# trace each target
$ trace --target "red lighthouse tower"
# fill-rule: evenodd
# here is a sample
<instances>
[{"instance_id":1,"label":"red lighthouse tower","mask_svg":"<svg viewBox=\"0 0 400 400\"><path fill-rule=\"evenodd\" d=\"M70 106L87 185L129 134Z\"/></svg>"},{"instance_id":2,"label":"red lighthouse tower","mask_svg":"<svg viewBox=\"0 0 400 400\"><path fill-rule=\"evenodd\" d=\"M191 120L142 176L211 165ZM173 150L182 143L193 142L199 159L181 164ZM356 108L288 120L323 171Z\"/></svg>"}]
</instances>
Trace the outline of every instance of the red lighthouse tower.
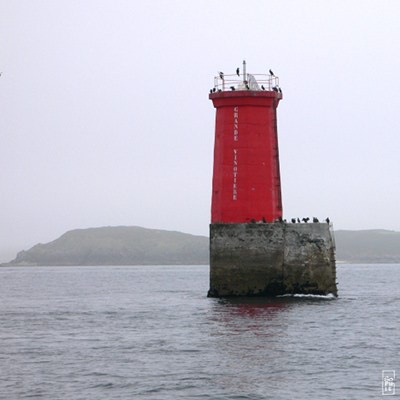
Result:
<instances>
[{"instance_id":1,"label":"red lighthouse tower","mask_svg":"<svg viewBox=\"0 0 400 400\"><path fill-rule=\"evenodd\" d=\"M208 295L212 297L241 296L272 296L286 294L337 294L335 258L335 246L329 223L297 223L294 218L290 224L282 220L282 206L277 127L277 108L282 96L278 78L273 73L260 75L246 73L246 65L243 61L242 74L225 75L221 72L215 79L214 86L209 96L216 110L216 117L211 221L210 228L210 287Z\"/></svg>"},{"instance_id":2,"label":"red lighthouse tower","mask_svg":"<svg viewBox=\"0 0 400 400\"><path fill-rule=\"evenodd\" d=\"M243 72L241 76L220 74L215 80L215 88L209 96L216 109L216 118L211 223L232 223L273 222L282 218L282 207L277 128L276 110L282 97L278 78L273 75L252 75L246 73L245 62L243 62Z\"/></svg>"}]
</instances>

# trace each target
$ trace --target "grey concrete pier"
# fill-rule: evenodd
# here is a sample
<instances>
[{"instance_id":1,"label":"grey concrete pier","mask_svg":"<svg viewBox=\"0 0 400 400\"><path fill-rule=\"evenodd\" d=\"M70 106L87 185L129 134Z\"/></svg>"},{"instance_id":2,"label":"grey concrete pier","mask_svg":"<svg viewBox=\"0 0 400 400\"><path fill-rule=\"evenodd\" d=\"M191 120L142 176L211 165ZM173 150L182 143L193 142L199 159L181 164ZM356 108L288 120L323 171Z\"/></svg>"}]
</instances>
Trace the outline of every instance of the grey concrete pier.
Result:
<instances>
[{"instance_id":1,"label":"grey concrete pier","mask_svg":"<svg viewBox=\"0 0 400 400\"><path fill-rule=\"evenodd\" d=\"M272 223L210 224L210 289L207 296L214 297L243 296L274 296L286 294L312 294L323 295L332 294L337 296L335 255L335 246L333 236L328 223L294 223L277 222Z\"/></svg>"}]
</instances>

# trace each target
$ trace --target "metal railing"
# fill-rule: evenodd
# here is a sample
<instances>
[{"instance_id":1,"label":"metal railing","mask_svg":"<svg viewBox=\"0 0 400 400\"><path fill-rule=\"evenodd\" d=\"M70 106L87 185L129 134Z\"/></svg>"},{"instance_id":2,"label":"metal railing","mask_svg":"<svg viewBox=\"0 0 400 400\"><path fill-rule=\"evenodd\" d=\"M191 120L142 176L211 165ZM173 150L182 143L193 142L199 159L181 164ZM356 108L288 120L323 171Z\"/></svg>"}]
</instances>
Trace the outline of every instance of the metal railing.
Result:
<instances>
[{"instance_id":1,"label":"metal railing","mask_svg":"<svg viewBox=\"0 0 400 400\"><path fill-rule=\"evenodd\" d=\"M282 92L279 83L279 79L270 69L269 74L251 74L246 72L246 63L244 60L241 72L238 67L236 74L225 74L221 72L216 76L214 78L214 87L211 92L222 91L247 90L254 90L258 91L262 90L269 91Z\"/></svg>"},{"instance_id":2,"label":"metal railing","mask_svg":"<svg viewBox=\"0 0 400 400\"><path fill-rule=\"evenodd\" d=\"M245 74L247 76L239 77L235 74L231 74L225 75L224 73L223 78L219 76L214 77L214 91L246 90L256 90L277 91L281 92L279 84L279 79L278 77L265 74Z\"/></svg>"}]
</instances>

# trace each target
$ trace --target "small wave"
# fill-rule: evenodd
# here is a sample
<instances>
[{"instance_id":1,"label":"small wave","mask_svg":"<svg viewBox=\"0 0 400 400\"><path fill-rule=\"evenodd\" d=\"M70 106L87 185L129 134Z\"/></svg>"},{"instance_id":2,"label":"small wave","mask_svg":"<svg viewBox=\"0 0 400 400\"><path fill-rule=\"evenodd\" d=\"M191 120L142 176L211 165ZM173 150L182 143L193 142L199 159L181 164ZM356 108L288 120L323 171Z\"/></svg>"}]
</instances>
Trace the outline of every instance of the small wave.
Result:
<instances>
[{"instance_id":1,"label":"small wave","mask_svg":"<svg viewBox=\"0 0 400 400\"><path fill-rule=\"evenodd\" d=\"M110 382L106 383L99 383L92 386L92 388L96 388L107 389L113 388L115 386L114 383Z\"/></svg>"}]
</instances>

